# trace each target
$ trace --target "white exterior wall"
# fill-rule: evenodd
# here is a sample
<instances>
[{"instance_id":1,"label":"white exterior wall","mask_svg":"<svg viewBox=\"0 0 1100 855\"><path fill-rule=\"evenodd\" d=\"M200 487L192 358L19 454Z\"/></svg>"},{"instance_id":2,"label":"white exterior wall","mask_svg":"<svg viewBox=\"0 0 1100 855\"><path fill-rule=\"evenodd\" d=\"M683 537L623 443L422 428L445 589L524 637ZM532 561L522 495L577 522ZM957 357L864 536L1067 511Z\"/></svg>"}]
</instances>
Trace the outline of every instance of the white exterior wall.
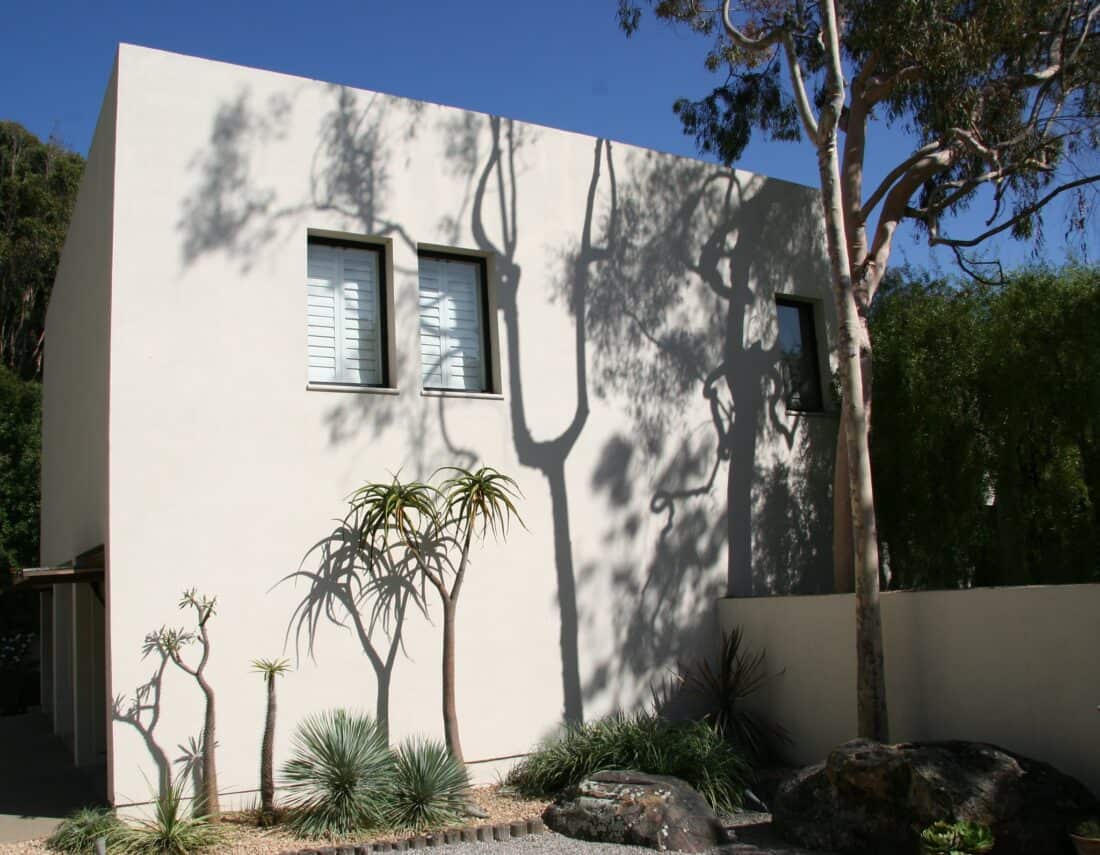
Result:
<instances>
[{"instance_id":1,"label":"white exterior wall","mask_svg":"<svg viewBox=\"0 0 1100 855\"><path fill-rule=\"evenodd\" d=\"M110 78L47 310L44 370L41 535L40 559L43 565L60 564L106 541L108 525L108 389L116 100L117 70ZM103 763L106 750L104 720L106 700L102 630L103 608L85 585L58 585L52 597L44 598L52 612L45 626L52 624L53 639L42 649L50 655L44 662L43 687L52 693L46 705L52 714L54 730L72 750L79 764Z\"/></svg>"},{"instance_id":2,"label":"white exterior wall","mask_svg":"<svg viewBox=\"0 0 1100 855\"><path fill-rule=\"evenodd\" d=\"M488 116L124 45L120 53L110 384L110 666L112 694L130 696L156 669L139 651L147 631L190 621L175 605L185 587L219 596L208 677L218 692L219 783L225 792L255 791L264 704L263 681L248 671L251 658L280 656L303 585L278 584L344 513L344 497L368 479L427 477L440 465L482 461L517 477L527 527L478 549L458 607L457 700L467 761L521 753L554 729L567 705L588 717L638 705L666 666L714 642L714 602L732 583L789 588L828 578L825 503L807 506L806 443L818 436L824 459L832 450L836 420L786 414L778 385L774 295L783 291L818 301L820 336L832 312L812 192L803 188L613 143L564 132L500 122L501 172L490 170L494 122ZM307 230L378 237L388 247L394 306L395 395L307 390L305 265ZM498 396L423 396L419 385L416 247L471 251L488 257L502 387ZM342 705L375 712L375 675L351 631L323 622L311 657L279 683L278 759L284 760L294 724L309 712ZM391 683L391 731L441 736L439 609L432 603L432 624L410 609ZM155 741L169 756L201 727L201 695L191 678L170 670L164 678ZM156 772L146 743L132 724L115 720L112 790L117 804L145 800ZM558 577L575 580L578 617L563 633L579 650L577 680L563 679ZM702 392L708 374L726 364L717 377L718 421ZM589 307L580 337L568 294L581 294ZM606 234L614 194L619 230ZM730 454L719 460L719 427ZM491 781L494 764L473 767Z\"/></svg>"},{"instance_id":3,"label":"white exterior wall","mask_svg":"<svg viewBox=\"0 0 1100 855\"><path fill-rule=\"evenodd\" d=\"M1048 763L1080 779L1095 792L1100 792L1100 683L1097 679L1097 652L1100 648L1100 585L1069 585L956 591L888 592L881 595L891 741L960 739L989 742ZM855 595L722 599L718 607L724 631L741 625L746 643L753 650L765 649L767 670L777 673L753 701L792 733L792 760L799 763L822 762L830 749L856 735Z\"/></svg>"}]
</instances>

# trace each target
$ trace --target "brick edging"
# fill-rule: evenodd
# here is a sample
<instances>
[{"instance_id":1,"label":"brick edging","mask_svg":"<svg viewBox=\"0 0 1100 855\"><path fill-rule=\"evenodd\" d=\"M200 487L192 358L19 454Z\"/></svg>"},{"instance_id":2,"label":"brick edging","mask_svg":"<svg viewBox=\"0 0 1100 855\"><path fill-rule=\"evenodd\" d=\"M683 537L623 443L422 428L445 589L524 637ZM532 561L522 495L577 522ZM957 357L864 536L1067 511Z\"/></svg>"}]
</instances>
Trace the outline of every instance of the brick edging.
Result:
<instances>
[{"instance_id":1,"label":"brick edging","mask_svg":"<svg viewBox=\"0 0 1100 855\"><path fill-rule=\"evenodd\" d=\"M284 851L279 855L372 855L372 853L402 851L462 843L502 841L546 832L547 828L541 818L536 818L493 825L474 825L428 833L411 835L359 844L352 844Z\"/></svg>"}]
</instances>

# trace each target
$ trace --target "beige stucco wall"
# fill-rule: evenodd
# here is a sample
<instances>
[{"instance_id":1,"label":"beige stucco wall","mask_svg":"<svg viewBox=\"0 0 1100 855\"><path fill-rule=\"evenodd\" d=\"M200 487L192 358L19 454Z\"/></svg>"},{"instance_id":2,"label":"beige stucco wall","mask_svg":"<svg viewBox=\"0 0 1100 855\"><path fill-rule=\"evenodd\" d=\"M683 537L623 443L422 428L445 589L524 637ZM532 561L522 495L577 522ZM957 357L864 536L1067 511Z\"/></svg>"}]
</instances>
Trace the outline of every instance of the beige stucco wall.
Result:
<instances>
[{"instance_id":1,"label":"beige stucco wall","mask_svg":"<svg viewBox=\"0 0 1100 855\"><path fill-rule=\"evenodd\" d=\"M590 717L640 704L669 664L714 642L714 600L730 587L811 589L827 580L822 495L814 466L828 468L836 421L785 413L777 370L775 293L796 293L816 302L822 329L832 316L812 192L803 188L570 133L264 72L123 45L120 64L111 351L111 690L127 699L156 669L139 651L148 630L189 620L175 608L180 591L193 586L219 598L209 676L218 694L219 783L226 793L255 790L265 692L249 660L296 653L287 626L307 586L280 583L331 530L348 494L367 479L427 477L440 465L483 461L517 477L527 527L478 549L459 605L457 696L466 757L473 762L520 753L553 730L567 708ZM305 253L308 230L375 237L387 244L393 274L397 395L306 390ZM492 397L428 396L419 391L416 247L450 247L488 256L500 347L501 394ZM278 757L285 760L292 726L308 712L341 705L375 711L376 677L352 631L321 620L313 649L279 685ZM410 608L391 680L392 735L440 734L440 614L433 601L429 620ZM169 670L161 686L160 716L152 740L170 757L201 725L200 693L190 678ZM143 800L156 773L147 744L131 722L114 721L113 796L118 803ZM493 779L492 763L474 767L481 779ZM712 372L715 406L702 394ZM576 589L576 619L565 605Z\"/></svg>"},{"instance_id":2,"label":"beige stucco wall","mask_svg":"<svg viewBox=\"0 0 1100 855\"><path fill-rule=\"evenodd\" d=\"M117 73L110 78L48 305L45 333L41 526L40 559L45 566L71 560L78 554L105 542L108 528L108 384ZM86 585L60 585L48 602L54 637L44 649L43 668L51 671L42 683L52 694L47 703L56 733L67 743L80 765L104 763L106 749L104 720L106 699L102 623L102 606Z\"/></svg>"},{"instance_id":3,"label":"beige stucco wall","mask_svg":"<svg viewBox=\"0 0 1100 855\"><path fill-rule=\"evenodd\" d=\"M1055 765L1100 792L1100 672L1096 664L1100 638L1100 585L1059 586L886 593L882 597L888 700L892 741L961 739L990 742ZM754 701L793 733L793 760L819 763L833 746L856 736L854 595L721 600L719 610L723 630L740 625L750 648L766 650L768 669L778 673Z\"/></svg>"}]
</instances>

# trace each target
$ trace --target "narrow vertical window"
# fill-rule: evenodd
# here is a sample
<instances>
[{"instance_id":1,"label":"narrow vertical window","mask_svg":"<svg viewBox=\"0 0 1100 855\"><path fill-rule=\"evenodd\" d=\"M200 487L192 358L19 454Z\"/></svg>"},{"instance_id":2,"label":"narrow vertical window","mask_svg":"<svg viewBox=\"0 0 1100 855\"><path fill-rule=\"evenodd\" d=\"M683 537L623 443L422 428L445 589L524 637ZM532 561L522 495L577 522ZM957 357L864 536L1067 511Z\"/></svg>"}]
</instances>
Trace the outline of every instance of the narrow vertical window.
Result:
<instances>
[{"instance_id":1,"label":"narrow vertical window","mask_svg":"<svg viewBox=\"0 0 1100 855\"><path fill-rule=\"evenodd\" d=\"M371 386L383 386L386 382L384 318L382 308L382 254L380 249L364 246L347 246L311 238L308 245L307 296L308 352L309 379L310 383Z\"/></svg>"},{"instance_id":2,"label":"narrow vertical window","mask_svg":"<svg viewBox=\"0 0 1100 855\"><path fill-rule=\"evenodd\" d=\"M482 260L421 253L419 260L419 296L420 342L423 387L428 389L490 392L488 357L489 350L486 321L487 301L484 264Z\"/></svg>"},{"instance_id":3,"label":"narrow vertical window","mask_svg":"<svg viewBox=\"0 0 1100 855\"><path fill-rule=\"evenodd\" d=\"M823 410L823 402L813 307L811 303L777 298L777 307L779 334L780 363L786 392L786 405L788 410L813 412Z\"/></svg>"}]
</instances>

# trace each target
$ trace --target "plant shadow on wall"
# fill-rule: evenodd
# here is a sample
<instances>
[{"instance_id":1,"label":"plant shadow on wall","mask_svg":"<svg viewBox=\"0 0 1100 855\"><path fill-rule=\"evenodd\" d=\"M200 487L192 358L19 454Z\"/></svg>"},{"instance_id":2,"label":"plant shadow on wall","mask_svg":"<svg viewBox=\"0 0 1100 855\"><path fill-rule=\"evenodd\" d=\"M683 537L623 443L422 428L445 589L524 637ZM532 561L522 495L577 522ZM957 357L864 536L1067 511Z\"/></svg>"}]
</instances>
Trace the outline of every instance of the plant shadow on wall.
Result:
<instances>
[{"instance_id":1,"label":"plant shadow on wall","mask_svg":"<svg viewBox=\"0 0 1100 855\"><path fill-rule=\"evenodd\" d=\"M407 611L410 606L427 615L424 588L409 557L395 547L377 548L363 539L361 513L352 507L344 520L338 522L332 531L309 549L298 569L279 582L305 583L308 588L292 615L287 631L288 641L292 635L299 658L303 644L312 659L318 629L327 623L350 631L368 659L375 674L376 690L375 720L385 737L389 731L390 686L397 657L402 648L402 632Z\"/></svg>"},{"instance_id":2,"label":"plant shadow on wall","mask_svg":"<svg viewBox=\"0 0 1100 855\"><path fill-rule=\"evenodd\" d=\"M161 716L161 696L164 674L170 662L168 651L160 644L157 633L148 633L143 644L143 658L156 658L156 668L148 681L137 688L129 699L121 693L112 700L112 720L131 726L141 738L155 765L157 781L156 788L158 797L165 797L169 792L171 785L171 765L165 751L156 740L156 730Z\"/></svg>"}]
</instances>

